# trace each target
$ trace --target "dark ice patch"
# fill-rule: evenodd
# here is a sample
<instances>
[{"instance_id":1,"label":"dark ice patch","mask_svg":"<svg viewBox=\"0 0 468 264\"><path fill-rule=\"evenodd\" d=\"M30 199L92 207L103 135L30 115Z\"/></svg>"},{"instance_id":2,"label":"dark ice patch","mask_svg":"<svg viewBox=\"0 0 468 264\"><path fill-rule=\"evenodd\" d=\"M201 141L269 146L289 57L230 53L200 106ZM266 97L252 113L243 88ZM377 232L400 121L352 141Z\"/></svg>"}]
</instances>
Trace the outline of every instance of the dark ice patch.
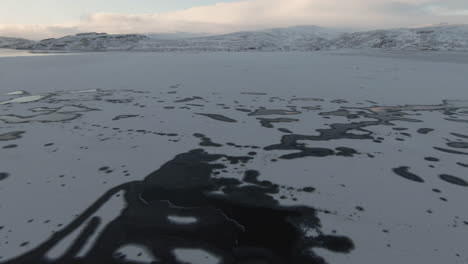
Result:
<instances>
[{"instance_id":1,"label":"dark ice patch","mask_svg":"<svg viewBox=\"0 0 468 264\"><path fill-rule=\"evenodd\" d=\"M242 185L238 179L212 178L213 171L226 169L224 165L215 162L229 156L206 153L202 150L195 150L178 155L142 180L126 183L109 190L67 226L56 232L46 241L30 251L7 262L7 264L52 263L122 263L115 259L115 252L123 246L131 244L141 245L162 263L179 263L173 253L175 248L198 248L217 255L226 263L301 263L322 264L326 262L323 258L315 254L311 248L325 248L336 252L347 253L354 249L353 241L347 237L324 234L320 229L321 225L315 209L304 206L289 207L281 205L271 196L280 192L278 185L258 180L259 173L255 171L247 171L244 179L250 185ZM121 190L125 192L126 208L99 233L95 233L101 221L99 217L94 216L97 210ZM79 232L69 249L59 258L54 260L45 257L55 246L63 241L75 231ZM198 222L188 225L180 225L169 221L168 217L173 215L196 218ZM86 245L93 234L98 236L89 249L80 259L76 256ZM305 236L303 229L313 229L319 234L312 237ZM213 193L220 190L223 194Z\"/></svg>"},{"instance_id":2,"label":"dark ice patch","mask_svg":"<svg viewBox=\"0 0 468 264\"><path fill-rule=\"evenodd\" d=\"M205 116L213 119L218 121L234 123L237 122L237 121L231 118L227 117L223 115L217 114L211 114L199 113L195 113L198 115Z\"/></svg>"},{"instance_id":3,"label":"dark ice patch","mask_svg":"<svg viewBox=\"0 0 468 264\"><path fill-rule=\"evenodd\" d=\"M349 119L356 119L360 117L358 114L354 114L349 111L345 109L341 109L339 110L332 111L328 112L323 112L318 114L321 116L330 116L345 117Z\"/></svg>"},{"instance_id":4,"label":"dark ice patch","mask_svg":"<svg viewBox=\"0 0 468 264\"><path fill-rule=\"evenodd\" d=\"M301 114L301 112L293 110L272 109L268 109L260 108L249 114L247 115L252 116L273 115L294 115Z\"/></svg>"},{"instance_id":5,"label":"dark ice patch","mask_svg":"<svg viewBox=\"0 0 468 264\"><path fill-rule=\"evenodd\" d=\"M5 172L0 172L0 181L7 179L10 175L9 173Z\"/></svg>"},{"instance_id":6,"label":"dark ice patch","mask_svg":"<svg viewBox=\"0 0 468 264\"><path fill-rule=\"evenodd\" d=\"M247 95L267 95L267 93L261 92L243 92L240 94Z\"/></svg>"},{"instance_id":7,"label":"dark ice patch","mask_svg":"<svg viewBox=\"0 0 468 264\"><path fill-rule=\"evenodd\" d=\"M409 167L405 166L401 166L403 167L394 168L393 171L396 174L406 179L416 182L423 183L424 181L422 178L410 172L409 171Z\"/></svg>"},{"instance_id":8,"label":"dark ice patch","mask_svg":"<svg viewBox=\"0 0 468 264\"><path fill-rule=\"evenodd\" d=\"M433 157L426 157L424 158L426 161L435 162L439 162L440 160L440 159Z\"/></svg>"},{"instance_id":9,"label":"dark ice patch","mask_svg":"<svg viewBox=\"0 0 468 264\"><path fill-rule=\"evenodd\" d=\"M203 134L199 133L195 133L193 136L197 138L201 139L200 146L215 147L220 147L224 145L216 143L215 143L209 138Z\"/></svg>"},{"instance_id":10,"label":"dark ice patch","mask_svg":"<svg viewBox=\"0 0 468 264\"><path fill-rule=\"evenodd\" d=\"M111 120L115 121L123 119L138 117L140 116L138 115L119 115L115 117Z\"/></svg>"},{"instance_id":11,"label":"dark ice patch","mask_svg":"<svg viewBox=\"0 0 468 264\"><path fill-rule=\"evenodd\" d=\"M319 106L305 106L300 108L311 111L319 110L323 109Z\"/></svg>"},{"instance_id":12,"label":"dark ice patch","mask_svg":"<svg viewBox=\"0 0 468 264\"><path fill-rule=\"evenodd\" d=\"M466 187L468 186L468 182L462 179L451 175L446 174L442 174L438 176L440 177L438 178L442 179L442 180L452 184L464 187Z\"/></svg>"},{"instance_id":13,"label":"dark ice patch","mask_svg":"<svg viewBox=\"0 0 468 264\"><path fill-rule=\"evenodd\" d=\"M357 154L359 154L356 150L351 148L345 147L337 147L336 150L336 156L351 157L352 157Z\"/></svg>"},{"instance_id":14,"label":"dark ice patch","mask_svg":"<svg viewBox=\"0 0 468 264\"><path fill-rule=\"evenodd\" d=\"M451 133L451 135L461 138L466 139L468 139L468 135L461 134L457 133Z\"/></svg>"},{"instance_id":15,"label":"dark ice patch","mask_svg":"<svg viewBox=\"0 0 468 264\"><path fill-rule=\"evenodd\" d=\"M451 118L446 118L444 119L449 121L461 123L467 123L468 125L468 120L457 119Z\"/></svg>"},{"instance_id":16,"label":"dark ice patch","mask_svg":"<svg viewBox=\"0 0 468 264\"><path fill-rule=\"evenodd\" d=\"M325 101L325 100L318 98L294 98L290 100L293 101L305 101L309 102L312 101L321 102Z\"/></svg>"},{"instance_id":17,"label":"dark ice patch","mask_svg":"<svg viewBox=\"0 0 468 264\"><path fill-rule=\"evenodd\" d=\"M196 100L203 100L203 98L198 96L193 96L195 97L190 97L174 101L175 102L177 103L188 102Z\"/></svg>"},{"instance_id":18,"label":"dark ice patch","mask_svg":"<svg viewBox=\"0 0 468 264\"><path fill-rule=\"evenodd\" d=\"M273 123L285 123L296 122L300 121L299 119L285 118L256 118L261 121L260 122L263 127L269 128L273 128Z\"/></svg>"},{"instance_id":19,"label":"dark ice patch","mask_svg":"<svg viewBox=\"0 0 468 264\"><path fill-rule=\"evenodd\" d=\"M235 110L242 112L247 112L248 113L253 112L251 110L242 108L236 108Z\"/></svg>"},{"instance_id":20,"label":"dark ice patch","mask_svg":"<svg viewBox=\"0 0 468 264\"><path fill-rule=\"evenodd\" d=\"M468 143L466 142L449 142L448 144L447 142L447 146L454 148L460 148L464 149L468 148Z\"/></svg>"},{"instance_id":21,"label":"dark ice patch","mask_svg":"<svg viewBox=\"0 0 468 264\"><path fill-rule=\"evenodd\" d=\"M26 131L12 131L14 132L3 133L5 134L0 134L0 141L4 141L15 140L22 138L22 134L26 133L24 132Z\"/></svg>"},{"instance_id":22,"label":"dark ice patch","mask_svg":"<svg viewBox=\"0 0 468 264\"><path fill-rule=\"evenodd\" d=\"M292 134L293 132L291 130L284 128L278 128L278 129L280 132Z\"/></svg>"},{"instance_id":23,"label":"dark ice patch","mask_svg":"<svg viewBox=\"0 0 468 264\"><path fill-rule=\"evenodd\" d=\"M464 155L468 155L468 153L459 151L452 150L438 147L432 147L435 149L439 151L451 154Z\"/></svg>"},{"instance_id":24,"label":"dark ice patch","mask_svg":"<svg viewBox=\"0 0 468 264\"><path fill-rule=\"evenodd\" d=\"M417 133L422 134L428 134L433 131L435 130L431 128L421 128L417 130Z\"/></svg>"}]
</instances>

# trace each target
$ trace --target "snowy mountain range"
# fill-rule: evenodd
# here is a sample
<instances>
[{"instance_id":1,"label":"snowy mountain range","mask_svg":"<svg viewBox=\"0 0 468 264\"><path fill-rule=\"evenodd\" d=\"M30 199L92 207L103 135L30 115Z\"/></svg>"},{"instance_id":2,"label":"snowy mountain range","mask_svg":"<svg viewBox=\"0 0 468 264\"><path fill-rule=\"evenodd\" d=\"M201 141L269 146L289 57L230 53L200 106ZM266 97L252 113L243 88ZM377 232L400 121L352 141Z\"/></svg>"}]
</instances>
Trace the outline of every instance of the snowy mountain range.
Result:
<instances>
[{"instance_id":1,"label":"snowy mountain range","mask_svg":"<svg viewBox=\"0 0 468 264\"><path fill-rule=\"evenodd\" d=\"M18 38L0 37L0 48L21 48L24 46L28 46L34 43L34 41Z\"/></svg>"},{"instance_id":2,"label":"snowy mountain range","mask_svg":"<svg viewBox=\"0 0 468 264\"><path fill-rule=\"evenodd\" d=\"M371 48L401 50L468 51L468 25L453 25L449 26L436 26L420 28L408 28L359 32L352 33L312 26L302 26L255 31L239 32L229 34L210 36L201 36L179 33L173 35L167 34L142 35L130 34L111 35L103 33L85 33L54 39L47 39L39 41L31 41L23 39L7 38L0 37L0 48L7 48L43 51L174 51L301 51L332 50L345 48L358 49Z\"/></svg>"}]
</instances>

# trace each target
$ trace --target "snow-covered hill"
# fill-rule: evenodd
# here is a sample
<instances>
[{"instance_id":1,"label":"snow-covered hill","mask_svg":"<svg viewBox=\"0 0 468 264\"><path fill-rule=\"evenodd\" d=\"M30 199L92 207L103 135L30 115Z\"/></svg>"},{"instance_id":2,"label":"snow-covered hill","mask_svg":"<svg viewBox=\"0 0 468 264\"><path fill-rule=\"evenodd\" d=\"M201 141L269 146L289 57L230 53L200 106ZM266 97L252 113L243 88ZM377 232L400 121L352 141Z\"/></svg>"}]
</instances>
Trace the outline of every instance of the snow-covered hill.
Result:
<instances>
[{"instance_id":1,"label":"snow-covered hill","mask_svg":"<svg viewBox=\"0 0 468 264\"><path fill-rule=\"evenodd\" d=\"M366 32L357 32L344 35L334 41L334 47L339 48L378 48L402 50L455 50L468 51L468 25L460 25L456 26L441 26L420 28L385 30L378 30Z\"/></svg>"},{"instance_id":2,"label":"snow-covered hill","mask_svg":"<svg viewBox=\"0 0 468 264\"><path fill-rule=\"evenodd\" d=\"M21 48L26 45L28 45L35 42L32 41L20 38L14 38L4 37L0 37L0 48L12 48L16 49L17 48Z\"/></svg>"},{"instance_id":3,"label":"snow-covered hill","mask_svg":"<svg viewBox=\"0 0 468 264\"><path fill-rule=\"evenodd\" d=\"M24 47L25 49L36 50L59 50L82 51L96 51L119 50L131 50L140 42L148 39L148 36L131 34L121 35L111 35L103 33L82 33L76 35L68 36L56 39L47 39L32 43L28 46Z\"/></svg>"},{"instance_id":4,"label":"snow-covered hill","mask_svg":"<svg viewBox=\"0 0 468 264\"><path fill-rule=\"evenodd\" d=\"M375 48L382 49L409 50L441 50L468 51L468 25L458 25L456 26L438 26L421 28L380 30L361 32L347 33L340 31L313 26L302 26L255 31L238 32L229 34L198 37L183 37L191 35L177 34L182 37L162 37L158 35L139 35L133 34L111 35L103 33L86 33L54 39L48 39L37 42L23 40L0 38L0 46L5 43L4 47L33 50L60 51L195 51L306 51L338 49L344 48L361 49Z\"/></svg>"},{"instance_id":5,"label":"snow-covered hill","mask_svg":"<svg viewBox=\"0 0 468 264\"><path fill-rule=\"evenodd\" d=\"M74 35L56 39L51 39L43 40L22 48L34 50L86 51L106 51L121 50L144 51L269 51L292 50L317 50L326 48L331 45L331 40L339 36L340 32L313 26L300 26L298 27L273 29L260 31L242 32L221 35L198 37L179 38L161 37L158 35L110 35L103 33L87 33Z\"/></svg>"}]
</instances>

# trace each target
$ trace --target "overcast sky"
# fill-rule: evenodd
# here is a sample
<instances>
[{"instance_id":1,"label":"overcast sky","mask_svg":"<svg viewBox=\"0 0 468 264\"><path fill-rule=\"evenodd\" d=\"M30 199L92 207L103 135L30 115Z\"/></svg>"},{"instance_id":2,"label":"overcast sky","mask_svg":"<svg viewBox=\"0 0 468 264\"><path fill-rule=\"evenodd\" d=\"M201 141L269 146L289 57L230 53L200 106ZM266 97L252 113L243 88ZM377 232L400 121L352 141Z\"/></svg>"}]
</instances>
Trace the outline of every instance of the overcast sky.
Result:
<instances>
[{"instance_id":1,"label":"overcast sky","mask_svg":"<svg viewBox=\"0 0 468 264\"><path fill-rule=\"evenodd\" d=\"M317 25L327 27L365 29L403 27L413 27L443 23L458 24L468 24L468 0L225 0L221 2L216 0L0 0L0 36L9 36L39 39L92 31L114 33L153 33L186 32L221 33L236 31L299 25Z\"/></svg>"}]
</instances>

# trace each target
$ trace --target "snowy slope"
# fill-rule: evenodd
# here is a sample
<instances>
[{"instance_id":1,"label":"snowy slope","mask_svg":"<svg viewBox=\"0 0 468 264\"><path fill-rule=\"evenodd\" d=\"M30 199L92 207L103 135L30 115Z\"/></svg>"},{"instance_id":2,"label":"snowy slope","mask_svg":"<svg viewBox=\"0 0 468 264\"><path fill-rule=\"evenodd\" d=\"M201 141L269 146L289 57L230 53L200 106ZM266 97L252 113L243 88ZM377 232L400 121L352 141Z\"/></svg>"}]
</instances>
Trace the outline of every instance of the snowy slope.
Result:
<instances>
[{"instance_id":1,"label":"snowy slope","mask_svg":"<svg viewBox=\"0 0 468 264\"><path fill-rule=\"evenodd\" d=\"M87 33L55 39L49 39L40 41L36 43L32 43L25 49L38 50L102 51L122 50L145 51L243 51L247 50L266 51L291 50L316 50L325 48L331 45L330 40L337 37L340 33L336 31L321 28L313 26L301 26L296 27L247 32L238 32L229 34L212 36L181 38L156 35L145 36L143 35L110 35L103 33Z\"/></svg>"},{"instance_id":2,"label":"snowy slope","mask_svg":"<svg viewBox=\"0 0 468 264\"><path fill-rule=\"evenodd\" d=\"M423 50L468 51L468 25L458 25L454 26L438 26L421 28L380 30L363 32L347 33L331 29L327 29L314 26L302 26L255 31L238 32L229 34L210 36L186 37L194 35L179 33L177 37L169 37L162 35L138 35L134 34L112 35L101 33L85 33L54 39L48 39L37 42L29 42L25 40L14 40L8 39L3 41L11 48L34 50L69 51L157 51L161 52L168 51L310 51L348 48L357 49L367 49L372 48L402 50ZM2 43L0 38L0 48Z\"/></svg>"},{"instance_id":3,"label":"snowy slope","mask_svg":"<svg viewBox=\"0 0 468 264\"><path fill-rule=\"evenodd\" d=\"M346 34L334 41L334 47L339 48L378 48L402 50L461 50L465 51L468 50L468 25L460 25L456 26L441 26L406 29L378 30L366 32L359 32Z\"/></svg>"},{"instance_id":4,"label":"snowy slope","mask_svg":"<svg viewBox=\"0 0 468 264\"><path fill-rule=\"evenodd\" d=\"M35 42L28 40L20 38L14 38L4 37L0 37L0 48L19 48L25 45L28 45Z\"/></svg>"},{"instance_id":5,"label":"snowy slope","mask_svg":"<svg viewBox=\"0 0 468 264\"><path fill-rule=\"evenodd\" d=\"M29 45L24 49L39 50L71 50L94 51L119 50L131 50L141 41L148 39L146 36L142 35L129 34L121 35L111 35L103 33L82 33L76 35L63 37L56 39L46 39Z\"/></svg>"}]
</instances>

